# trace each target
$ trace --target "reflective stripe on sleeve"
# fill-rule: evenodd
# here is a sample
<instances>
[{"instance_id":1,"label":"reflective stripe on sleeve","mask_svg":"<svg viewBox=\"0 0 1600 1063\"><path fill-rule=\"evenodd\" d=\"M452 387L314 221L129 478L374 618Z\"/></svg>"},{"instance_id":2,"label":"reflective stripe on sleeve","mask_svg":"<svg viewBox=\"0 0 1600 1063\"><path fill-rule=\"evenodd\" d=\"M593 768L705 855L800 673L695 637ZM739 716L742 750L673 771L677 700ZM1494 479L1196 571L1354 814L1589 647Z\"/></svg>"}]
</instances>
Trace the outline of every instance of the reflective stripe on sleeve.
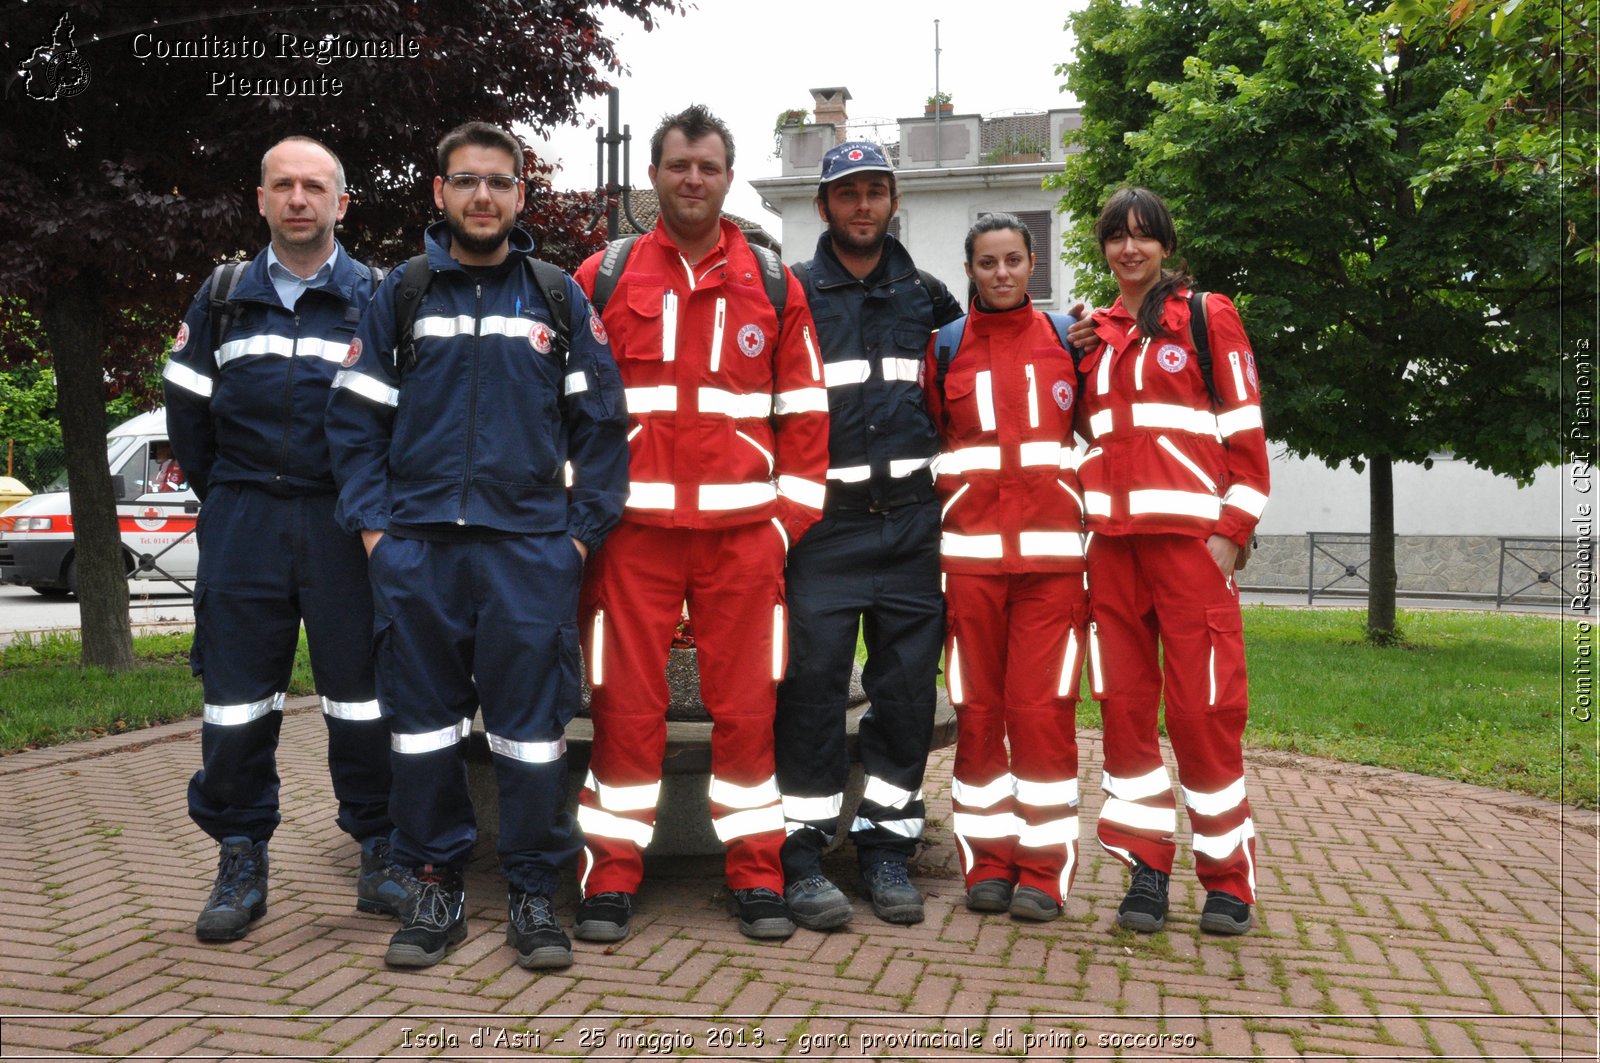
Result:
<instances>
[{"instance_id":1,"label":"reflective stripe on sleeve","mask_svg":"<svg viewBox=\"0 0 1600 1063\"><path fill-rule=\"evenodd\" d=\"M378 700L354 702L342 702L323 697L319 700L323 714L331 718L352 721L368 721L381 719L381 710Z\"/></svg>"},{"instance_id":2,"label":"reflective stripe on sleeve","mask_svg":"<svg viewBox=\"0 0 1600 1063\"><path fill-rule=\"evenodd\" d=\"M448 748L455 745L467 737L471 730L471 718L466 718L457 723L429 732L410 734L396 732L391 734L391 749L395 752L403 754L427 754Z\"/></svg>"},{"instance_id":3,"label":"reflective stripe on sleeve","mask_svg":"<svg viewBox=\"0 0 1600 1063\"><path fill-rule=\"evenodd\" d=\"M821 510L825 496L825 486L795 475L780 475L777 479L777 491L790 500L811 509Z\"/></svg>"},{"instance_id":4,"label":"reflective stripe on sleeve","mask_svg":"<svg viewBox=\"0 0 1600 1063\"><path fill-rule=\"evenodd\" d=\"M582 393L588 390L587 380L585 372L580 371L567 374L565 380L564 393L569 396Z\"/></svg>"},{"instance_id":5,"label":"reflective stripe on sleeve","mask_svg":"<svg viewBox=\"0 0 1600 1063\"><path fill-rule=\"evenodd\" d=\"M400 393L398 389L377 378L352 370L342 370L334 376L332 387L348 390L372 402L393 407L397 406Z\"/></svg>"},{"instance_id":6,"label":"reflective stripe on sleeve","mask_svg":"<svg viewBox=\"0 0 1600 1063\"><path fill-rule=\"evenodd\" d=\"M274 711L282 711L285 699L285 692L278 692L255 702L225 705L208 703L204 705L203 722L220 726L240 726L264 717Z\"/></svg>"},{"instance_id":7,"label":"reflective stripe on sleeve","mask_svg":"<svg viewBox=\"0 0 1600 1063\"><path fill-rule=\"evenodd\" d=\"M199 396L210 399L214 385L212 379L195 371L191 368L180 363L168 361L163 370L163 378L173 384Z\"/></svg>"},{"instance_id":8,"label":"reflective stripe on sleeve","mask_svg":"<svg viewBox=\"0 0 1600 1063\"><path fill-rule=\"evenodd\" d=\"M1264 427L1259 406L1250 405L1222 413L1217 415L1218 430L1222 437L1227 438L1239 432Z\"/></svg>"},{"instance_id":9,"label":"reflective stripe on sleeve","mask_svg":"<svg viewBox=\"0 0 1600 1063\"><path fill-rule=\"evenodd\" d=\"M807 413L828 413L829 409L826 389L819 387L807 387L778 393L773 400L773 414L780 416Z\"/></svg>"},{"instance_id":10,"label":"reflective stripe on sleeve","mask_svg":"<svg viewBox=\"0 0 1600 1063\"><path fill-rule=\"evenodd\" d=\"M1267 496L1245 485L1235 483L1228 491L1223 500L1223 504L1233 506L1246 512L1256 519L1260 519L1268 501Z\"/></svg>"},{"instance_id":11,"label":"reflective stripe on sleeve","mask_svg":"<svg viewBox=\"0 0 1600 1063\"><path fill-rule=\"evenodd\" d=\"M1238 401L1243 402L1247 401L1249 397L1245 384L1239 351L1229 351L1229 358L1230 367Z\"/></svg>"}]
</instances>

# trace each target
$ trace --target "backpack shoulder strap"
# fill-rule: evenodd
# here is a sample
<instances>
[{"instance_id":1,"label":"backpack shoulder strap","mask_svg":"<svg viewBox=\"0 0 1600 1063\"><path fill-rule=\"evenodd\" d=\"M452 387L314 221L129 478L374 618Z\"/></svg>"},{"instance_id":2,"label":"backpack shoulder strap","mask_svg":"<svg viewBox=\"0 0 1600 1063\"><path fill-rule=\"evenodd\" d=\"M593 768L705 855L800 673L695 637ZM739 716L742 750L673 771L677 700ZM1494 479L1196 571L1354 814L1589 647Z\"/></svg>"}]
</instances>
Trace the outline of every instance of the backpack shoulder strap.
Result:
<instances>
[{"instance_id":1,"label":"backpack shoulder strap","mask_svg":"<svg viewBox=\"0 0 1600 1063\"><path fill-rule=\"evenodd\" d=\"M782 334L783 318L787 296L787 283L784 267L778 255L770 249L746 241L761 267L763 280L767 296L775 311L777 322L778 332Z\"/></svg>"},{"instance_id":2,"label":"backpack shoulder strap","mask_svg":"<svg viewBox=\"0 0 1600 1063\"><path fill-rule=\"evenodd\" d=\"M552 263L529 257L526 261L535 281L550 311L553 327L555 331L560 354L563 360L570 349L573 331L572 316L575 310L567 298L567 274Z\"/></svg>"},{"instance_id":3,"label":"backpack shoulder strap","mask_svg":"<svg viewBox=\"0 0 1600 1063\"><path fill-rule=\"evenodd\" d=\"M614 292L620 277L624 270L633 245L638 238L636 234L610 241L602 256L594 284L594 289L590 301L596 312L602 312Z\"/></svg>"},{"instance_id":4,"label":"backpack shoulder strap","mask_svg":"<svg viewBox=\"0 0 1600 1063\"><path fill-rule=\"evenodd\" d=\"M413 327L422 300L433 279L427 253L421 253L407 260L403 267L402 280L396 293L395 314L396 345L394 352L394 367L398 375L402 375L416 363Z\"/></svg>"},{"instance_id":5,"label":"backpack shoulder strap","mask_svg":"<svg viewBox=\"0 0 1600 1063\"><path fill-rule=\"evenodd\" d=\"M944 398L944 389L949 366L959 348L963 338L967 320L965 315L940 327L936 339L936 387L941 400Z\"/></svg>"},{"instance_id":6,"label":"backpack shoulder strap","mask_svg":"<svg viewBox=\"0 0 1600 1063\"><path fill-rule=\"evenodd\" d=\"M1191 337L1208 394L1214 407L1219 406L1220 402L1214 380L1213 363L1209 340L1209 327L1205 301L1208 293L1196 291L1191 293L1189 300ZM1194 327L1197 321L1199 328Z\"/></svg>"},{"instance_id":7,"label":"backpack shoulder strap","mask_svg":"<svg viewBox=\"0 0 1600 1063\"><path fill-rule=\"evenodd\" d=\"M1072 345L1068 339L1068 329L1075 324L1077 319L1070 314L1059 311L1045 311L1045 315L1049 320L1058 339L1063 348L1068 352L1076 369L1084 353Z\"/></svg>"},{"instance_id":8,"label":"backpack shoulder strap","mask_svg":"<svg viewBox=\"0 0 1600 1063\"><path fill-rule=\"evenodd\" d=\"M230 303L249 260L221 263L213 269L209 291L210 318L211 326L211 351L218 348L236 316L236 309Z\"/></svg>"},{"instance_id":9,"label":"backpack shoulder strap","mask_svg":"<svg viewBox=\"0 0 1600 1063\"><path fill-rule=\"evenodd\" d=\"M802 262L789 266L790 270L800 283L809 300L814 295L808 263Z\"/></svg>"}]
</instances>

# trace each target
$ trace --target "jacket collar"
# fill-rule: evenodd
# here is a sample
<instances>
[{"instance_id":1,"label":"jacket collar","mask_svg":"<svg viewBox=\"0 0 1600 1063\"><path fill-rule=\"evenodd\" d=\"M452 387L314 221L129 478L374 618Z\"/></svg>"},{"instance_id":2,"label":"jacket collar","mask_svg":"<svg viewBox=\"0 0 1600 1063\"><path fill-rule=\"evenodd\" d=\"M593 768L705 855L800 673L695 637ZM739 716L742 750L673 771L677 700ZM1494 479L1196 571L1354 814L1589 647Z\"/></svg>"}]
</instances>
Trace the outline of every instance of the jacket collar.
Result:
<instances>
[{"instance_id":1,"label":"jacket collar","mask_svg":"<svg viewBox=\"0 0 1600 1063\"><path fill-rule=\"evenodd\" d=\"M268 249L264 248L248 264L229 302L263 302L278 306L282 305L270 276ZM353 301L356 284L367 276L367 268L355 261L342 244L336 240L332 272L319 284L310 286L305 290L327 292L347 303Z\"/></svg>"},{"instance_id":2,"label":"jacket collar","mask_svg":"<svg viewBox=\"0 0 1600 1063\"><path fill-rule=\"evenodd\" d=\"M439 221L429 226L425 235L425 248L429 258L430 267L436 272L456 271L465 272L464 267L450 254L451 238L447 222ZM519 226L514 225L509 234L509 249L507 262L531 256L536 248L531 234Z\"/></svg>"},{"instance_id":3,"label":"jacket collar","mask_svg":"<svg viewBox=\"0 0 1600 1063\"><path fill-rule=\"evenodd\" d=\"M834 250L830 233L825 231L819 236L815 254L810 266L815 285L820 289L839 287L861 282L841 264ZM916 267L908 251L892 234L886 234L880 271L875 272L882 284L895 283L908 278L916 273Z\"/></svg>"}]
</instances>

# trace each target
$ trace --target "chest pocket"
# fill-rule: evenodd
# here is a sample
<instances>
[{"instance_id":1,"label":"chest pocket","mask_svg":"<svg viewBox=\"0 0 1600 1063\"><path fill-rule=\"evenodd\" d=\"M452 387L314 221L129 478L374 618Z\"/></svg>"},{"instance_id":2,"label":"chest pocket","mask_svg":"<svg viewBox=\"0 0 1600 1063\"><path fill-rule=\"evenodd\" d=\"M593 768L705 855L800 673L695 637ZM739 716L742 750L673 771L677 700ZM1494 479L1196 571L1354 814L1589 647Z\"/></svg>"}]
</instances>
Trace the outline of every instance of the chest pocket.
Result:
<instances>
[{"instance_id":1,"label":"chest pocket","mask_svg":"<svg viewBox=\"0 0 1600 1063\"><path fill-rule=\"evenodd\" d=\"M626 320L615 325L606 322L618 341L612 348L619 365L628 362L659 362L676 354L668 351L668 344L676 346L676 295L670 300L671 306L666 305L668 290L661 283L643 277L630 280L623 293L622 307L626 312Z\"/></svg>"}]
</instances>

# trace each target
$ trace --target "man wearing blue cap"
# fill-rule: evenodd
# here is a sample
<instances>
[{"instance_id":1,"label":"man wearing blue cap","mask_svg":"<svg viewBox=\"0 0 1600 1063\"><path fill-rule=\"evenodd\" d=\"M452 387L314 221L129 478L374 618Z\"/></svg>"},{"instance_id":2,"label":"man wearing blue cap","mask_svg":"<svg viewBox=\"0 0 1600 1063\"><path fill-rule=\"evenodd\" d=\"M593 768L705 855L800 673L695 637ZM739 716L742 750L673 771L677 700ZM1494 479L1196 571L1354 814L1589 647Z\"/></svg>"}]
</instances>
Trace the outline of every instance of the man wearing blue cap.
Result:
<instances>
[{"instance_id":1,"label":"man wearing blue cap","mask_svg":"<svg viewBox=\"0 0 1600 1063\"><path fill-rule=\"evenodd\" d=\"M940 441L925 404L920 373L931 332L962 313L944 283L917 268L903 245L887 232L898 204L895 174L878 145L856 141L839 144L825 154L815 206L827 227L810 262L794 267L813 313L820 342L830 411L830 458L823 518L789 554L786 576L790 614L788 667L777 697L776 760L787 834L782 850L787 900L794 923L813 929L841 927L853 914L849 899L821 873L821 854L838 831L848 767L845 718L858 630L863 630L868 655L861 679L871 704L858 729L866 787L851 829L865 892L879 918L898 924L923 920L923 899L908 877L907 864L921 837L926 814L921 786L931 737L943 624L939 571L940 520L929 469Z\"/></svg>"}]
</instances>

